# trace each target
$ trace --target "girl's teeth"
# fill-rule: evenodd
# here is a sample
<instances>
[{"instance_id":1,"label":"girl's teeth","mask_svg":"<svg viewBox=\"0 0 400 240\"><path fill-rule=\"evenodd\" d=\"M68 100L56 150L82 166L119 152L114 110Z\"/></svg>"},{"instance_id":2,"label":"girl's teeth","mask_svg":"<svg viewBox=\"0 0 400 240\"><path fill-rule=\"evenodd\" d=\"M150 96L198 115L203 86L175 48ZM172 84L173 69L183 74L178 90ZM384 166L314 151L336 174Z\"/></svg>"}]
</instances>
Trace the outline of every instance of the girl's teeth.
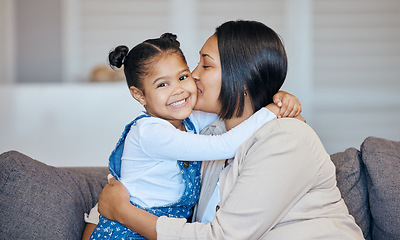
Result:
<instances>
[{"instance_id":1,"label":"girl's teeth","mask_svg":"<svg viewBox=\"0 0 400 240\"><path fill-rule=\"evenodd\" d=\"M185 99L182 99L184 100L177 102L169 104L172 106L176 106L184 103L185 101Z\"/></svg>"}]
</instances>

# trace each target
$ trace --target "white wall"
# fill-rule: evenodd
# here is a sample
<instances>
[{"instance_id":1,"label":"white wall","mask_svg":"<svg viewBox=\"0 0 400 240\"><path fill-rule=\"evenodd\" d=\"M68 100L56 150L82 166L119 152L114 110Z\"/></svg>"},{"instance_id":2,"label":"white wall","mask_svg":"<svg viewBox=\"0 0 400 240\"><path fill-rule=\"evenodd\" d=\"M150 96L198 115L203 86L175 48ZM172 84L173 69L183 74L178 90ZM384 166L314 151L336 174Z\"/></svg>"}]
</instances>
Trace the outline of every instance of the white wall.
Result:
<instances>
[{"instance_id":1,"label":"white wall","mask_svg":"<svg viewBox=\"0 0 400 240\"><path fill-rule=\"evenodd\" d=\"M0 152L11 150L16 150L48 164L56 166L106 166L110 154L118 140L126 124L130 122L142 108L131 96L125 83L84 84L25 84L4 86L0 88L0 109L1 115L0 134Z\"/></svg>"},{"instance_id":2,"label":"white wall","mask_svg":"<svg viewBox=\"0 0 400 240\"><path fill-rule=\"evenodd\" d=\"M377 1L373 0L326 0L322 1L314 1L314 72L313 87L315 92L313 125L329 152L341 151L350 146L358 147L365 137L371 136L400 140L400 81L400 1L392 0Z\"/></svg>"},{"instance_id":3,"label":"white wall","mask_svg":"<svg viewBox=\"0 0 400 240\"><path fill-rule=\"evenodd\" d=\"M365 137L372 135L400 141L400 74L400 1L396 0L246 0L149 0L143 1L109 0L61 0L61 12L62 84L39 85L27 84L15 86L8 84L0 85L0 152L12 149L18 150L49 164L60 166L83 165L104 165L123 127L132 117L140 106L132 107L132 111L111 107L117 104L134 104L124 84L85 84L91 69L98 64L105 64L109 50L122 43L131 47L148 38L158 37L163 32L173 32L177 34L188 60L191 69L198 63L198 52L202 44L218 25L227 20L248 19L261 21L276 30L283 38L289 58L289 72L284 88L299 97L303 104L303 114L318 134L329 153L342 151L349 147L359 147ZM0 29L9 34L0 36L0 84L14 82L18 63L13 63L14 44L13 27L13 0L0 0ZM88 122L94 118L98 119L96 126L102 126L101 133Z\"/></svg>"},{"instance_id":4,"label":"white wall","mask_svg":"<svg viewBox=\"0 0 400 240\"><path fill-rule=\"evenodd\" d=\"M16 81L19 83L44 82L61 82L61 65L62 59L61 52L60 7L60 0L14 0L16 23L15 27L16 57L18 71L16 71ZM31 44L35 43L34 48Z\"/></svg>"}]
</instances>

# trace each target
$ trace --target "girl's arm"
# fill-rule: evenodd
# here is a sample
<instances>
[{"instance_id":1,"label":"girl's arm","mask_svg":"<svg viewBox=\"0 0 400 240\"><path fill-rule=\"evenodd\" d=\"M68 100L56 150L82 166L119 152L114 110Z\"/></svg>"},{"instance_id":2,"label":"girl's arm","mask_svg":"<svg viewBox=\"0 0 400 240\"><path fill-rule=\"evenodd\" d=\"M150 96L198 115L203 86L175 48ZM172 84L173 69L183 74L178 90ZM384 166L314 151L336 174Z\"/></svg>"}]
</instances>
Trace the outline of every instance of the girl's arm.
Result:
<instances>
[{"instance_id":1,"label":"girl's arm","mask_svg":"<svg viewBox=\"0 0 400 240\"><path fill-rule=\"evenodd\" d=\"M93 231L96 227L96 224L90 223L86 223L86 225L82 236L82 240L89 240L91 235Z\"/></svg>"},{"instance_id":2,"label":"girl's arm","mask_svg":"<svg viewBox=\"0 0 400 240\"><path fill-rule=\"evenodd\" d=\"M195 161L220 160L234 157L237 148L264 124L276 118L279 109L273 104L266 106L270 111L265 108L261 109L255 113L248 119L226 133L214 136L207 136L195 135L177 130L168 123L160 124L160 121L154 121L154 124L149 124L142 129L143 132L140 138L140 144L143 151L153 158ZM290 116L297 116L301 120L305 121L299 114L301 111L301 105L296 97L288 93L281 91L275 95L282 101L282 106L289 110L292 109ZM212 114L208 114L206 119L212 122L216 116Z\"/></svg>"},{"instance_id":3,"label":"girl's arm","mask_svg":"<svg viewBox=\"0 0 400 240\"><path fill-rule=\"evenodd\" d=\"M198 110L193 110L192 113L189 118L193 123L194 124L197 131L199 133L206 127L218 119L218 115L214 113L205 112Z\"/></svg>"},{"instance_id":4,"label":"girl's arm","mask_svg":"<svg viewBox=\"0 0 400 240\"><path fill-rule=\"evenodd\" d=\"M271 120L276 119L276 115L266 108L262 108L240 124L224 134L212 136L208 135L199 135L178 130L168 122L155 118L148 118L144 122L140 123L138 140L141 148L146 154L154 159L164 159L194 161L218 160L223 159L233 158L238 147L263 125Z\"/></svg>"},{"instance_id":5,"label":"girl's arm","mask_svg":"<svg viewBox=\"0 0 400 240\"><path fill-rule=\"evenodd\" d=\"M296 118L305 122L305 119L300 115L302 108L300 101L293 95L284 91L280 91L273 96L273 100L275 104L270 104L266 107L272 112L280 118L283 117L292 117ZM195 125L199 127L198 132L199 132L204 128L213 122L218 118L218 115L214 113L210 113L199 111L194 110L192 114L193 118L191 118L195 123Z\"/></svg>"}]
</instances>

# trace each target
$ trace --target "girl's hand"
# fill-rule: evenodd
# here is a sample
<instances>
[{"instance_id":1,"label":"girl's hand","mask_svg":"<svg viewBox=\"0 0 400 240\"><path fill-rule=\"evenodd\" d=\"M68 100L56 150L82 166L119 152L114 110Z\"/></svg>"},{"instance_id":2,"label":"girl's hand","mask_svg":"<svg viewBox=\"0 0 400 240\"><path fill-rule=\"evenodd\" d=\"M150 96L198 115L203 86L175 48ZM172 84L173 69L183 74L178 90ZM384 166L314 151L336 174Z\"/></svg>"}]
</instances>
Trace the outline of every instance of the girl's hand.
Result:
<instances>
[{"instance_id":1,"label":"girl's hand","mask_svg":"<svg viewBox=\"0 0 400 240\"><path fill-rule=\"evenodd\" d=\"M274 95L273 98L274 103L279 107L280 107L280 111L277 115L278 118L285 117L296 117L301 113L302 109L300 101L293 95L284 91L280 91Z\"/></svg>"},{"instance_id":2,"label":"girl's hand","mask_svg":"<svg viewBox=\"0 0 400 240\"><path fill-rule=\"evenodd\" d=\"M295 118L300 120L306 123L306 119L304 118L303 118L300 114L295 117Z\"/></svg>"},{"instance_id":3,"label":"girl's hand","mask_svg":"<svg viewBox=\"0 0 400 240\"><path fill-rule=\"evenodd\" d=\"M104 187L100 195L98 205L98 209L101 215L111 220L118 221L119 217L121 217L121 213L126 205L126 204L130 204L130 198L129 193L123 184L110 175L109 174L108 179L109 184Z\"/></svg>"},{"instance_id":4,"label":"girl's hand","mask_svg":"<svg viewBox=\"0 0 400 240\"><path fill-rule=\"evenodd\" d=\"M271 103L267 105L266 108L270 110L270 111L276 115L278 115L279 111L280 111L280 107L276 106L278 105L274 103ZM298 115L293 118L295 118L300 120L306 123L306 119L304 118L299 114Z\"/></svg>"}]
</instances>

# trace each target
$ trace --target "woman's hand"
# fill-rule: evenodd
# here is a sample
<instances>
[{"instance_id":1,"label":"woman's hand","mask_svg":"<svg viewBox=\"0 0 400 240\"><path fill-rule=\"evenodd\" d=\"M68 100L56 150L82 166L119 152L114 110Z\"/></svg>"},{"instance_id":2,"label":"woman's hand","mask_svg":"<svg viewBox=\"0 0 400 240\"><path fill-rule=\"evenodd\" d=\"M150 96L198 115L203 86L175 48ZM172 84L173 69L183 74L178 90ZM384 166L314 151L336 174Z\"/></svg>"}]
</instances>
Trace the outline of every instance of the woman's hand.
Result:
<instances>
[{"instance_id":1,"label":"woman's hand","mask_svg":"<svg viewBox=\"0 0 400 240\"><path fill-rule=\"evenodd\" d=\"M98 205L98 209L101 215L111 220L117 221L120 216L120 212L123 211L125 205L128 204L130 205L130 197L128 192L124 185L109 174L108 179L109 184L104 187L100 195Z\"/></svg>"},{"instance_id":2,"label":"woman's hand","mask_svg":"<svg viewBox=\"0 0 400 240\"><path fill-rule=\"evenodd\" d=\"M280 91L274 95L273 98L274 103L279 107L280 107L280 111L277 115L278 118L285 117L296 117L301 114L302 108L300 101L293 95L284 91ZM301 117L301 119L305 119L303 118Z\"/></svg>"},{"instance_id":3,"label":"woman's hand","mask_svg":"<svg viewBox=\"0 0 400 240\"><path fill-rule=\"evenodd\" d=\"M109 183L103 189L100 195L98 205L98 209L101 215L111 220L116 221L120 223L126 227L140 234L150 240L157 239L156 224L158 217L144 210L140 209L136 207L130 203L130 198L129 193L125 186L113 177L110 174L108 178Z\"/></svg>"}]
</instances>

